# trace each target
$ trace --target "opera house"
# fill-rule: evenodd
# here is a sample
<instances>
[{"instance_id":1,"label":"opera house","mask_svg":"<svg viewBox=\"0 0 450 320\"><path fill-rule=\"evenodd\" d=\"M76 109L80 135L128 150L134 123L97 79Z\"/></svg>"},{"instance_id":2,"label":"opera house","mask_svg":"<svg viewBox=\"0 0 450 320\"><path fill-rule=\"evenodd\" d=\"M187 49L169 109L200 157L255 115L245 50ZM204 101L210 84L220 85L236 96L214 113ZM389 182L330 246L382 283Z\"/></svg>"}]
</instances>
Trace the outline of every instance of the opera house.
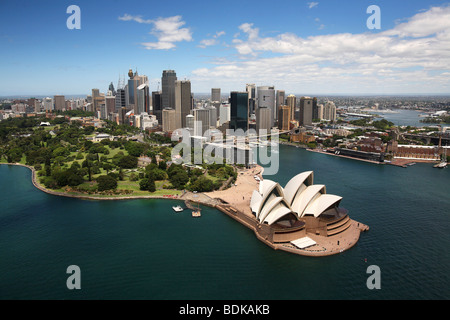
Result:
<instances>
[{"instance_id":1,"label":"opera house","mask_svg":"<svg viewBox=\"0 0 450 320\"><path fill-rule=\"evenodd\" d=\"M342 197L326 193L326 186L313 183L314 175L312 171L300 173L290 180L284 188L274 181L264 180L260 182L259 189L254 191L252 195L250 205L254 221L254 230L258 238L276 249L280 249L306 255L328 255L341 252L356 244L361 231L368 230L368 227L353 220L349 217L346 209L339 207Z\"/></svg>"}]
</instances>

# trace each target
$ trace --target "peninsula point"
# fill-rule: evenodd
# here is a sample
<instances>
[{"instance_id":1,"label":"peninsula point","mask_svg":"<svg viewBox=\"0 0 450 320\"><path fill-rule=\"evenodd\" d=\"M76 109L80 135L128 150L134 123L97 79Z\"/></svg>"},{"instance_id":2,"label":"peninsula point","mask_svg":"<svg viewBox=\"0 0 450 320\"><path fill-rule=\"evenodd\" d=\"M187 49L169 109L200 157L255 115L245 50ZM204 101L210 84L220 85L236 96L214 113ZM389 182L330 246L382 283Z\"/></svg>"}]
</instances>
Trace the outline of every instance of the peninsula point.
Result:
<instances>
[{"instance_id":1,"label":"peninsula point","mask_svg":"<svg viewBox=\"0 0 450 320\"><path fill-rule=\"evenodd\" d=\"M234 187L224 191L218 191L204 194L217 201L215 207L254 231L257 238L274 249L282 250L301 255L312 256L327 256L343 252L356 244L361 232L369 230L368 226L353 220L349 216L347 210L339 206L343 197L327 194L325 185L315 185L313 181L314 175L313 171L304 172L297 175L290 180L284 188L278 183L270 180L264 180L262 176L262 167L258 167L241 171Z\"/></svg>"}]
</instances>

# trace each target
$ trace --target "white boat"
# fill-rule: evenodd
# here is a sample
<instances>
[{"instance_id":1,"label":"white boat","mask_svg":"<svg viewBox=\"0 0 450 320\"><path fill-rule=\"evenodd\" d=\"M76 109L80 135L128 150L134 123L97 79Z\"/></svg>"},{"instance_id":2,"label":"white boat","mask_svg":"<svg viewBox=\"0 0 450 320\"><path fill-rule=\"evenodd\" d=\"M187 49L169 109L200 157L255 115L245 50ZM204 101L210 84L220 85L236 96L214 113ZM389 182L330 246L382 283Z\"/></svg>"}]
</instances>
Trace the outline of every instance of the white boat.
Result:
<instances>
[{"instance_id":1,"label":"white boat","mask_svg":"<svg viewBox=\"0 0 450 320\"><path fill-rule=\"evenodd\" d=\"M176 206L172 207L175 212L182 212L184 209L180 206Z\"/></svg>"},{"instance_id":2,"label":"white boat","mask_svg":"<svg viewBox=\"0 0 450 320\"><path fill-rule=\"evenodd\" d=\"M447 162L443 161L433 167L438 168L442 168L440 169L445 168L446 168L448 164Z\"/></svg>"}]
</instances>

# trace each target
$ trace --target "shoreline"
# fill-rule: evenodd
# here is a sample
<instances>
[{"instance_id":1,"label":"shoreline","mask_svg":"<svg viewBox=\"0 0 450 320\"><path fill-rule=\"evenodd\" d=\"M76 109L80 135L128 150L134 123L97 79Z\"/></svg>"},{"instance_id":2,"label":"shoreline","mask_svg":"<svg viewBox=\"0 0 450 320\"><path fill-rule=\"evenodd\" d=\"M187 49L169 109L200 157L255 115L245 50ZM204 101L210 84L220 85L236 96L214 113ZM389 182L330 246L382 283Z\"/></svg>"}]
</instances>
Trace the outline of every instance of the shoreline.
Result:
<instances>
[{"instance_id":1,"label":"shoreline","mask_svg":"<svg viewBox=\"0 0 450 320\"><path fill-rule=\"evenodd\" d=\"M82 199L83 200L122 200L145 199L163 199L180 200L180 196L176 195L157 196L153 195L143 196L144 195L136 196L110 196L106 195L104 196L98 195L100 196L70 194L68 193L50 190L46 188L37 182L36 175L36 170L31 166L23 164L17 163L0 163L0 165L5 165L20 166L25 167L31 170L32 174L32 183L35 187L41 191L51 195Z\"/></svg>"},{"instance_id":2,"label":"shoreline","mask_svg":"<svg viewBox=\"0 0 450 320\"><path fill-rule=\"evenodd\" d=\"M354 220L349 217L350 225L347 229L338 235L332 236L321 236L310 233L305 234L317 243L311 247L300 249L289 243L274 243L267 235L270 228L266 225L259 223L252 214L250 208L250 202L253 191L259 188L259 182L253 176L259 176L261 181L264 168L258 165L250 169L238 170L238 175L234 186L226 190L209 192L210 193L199 193L185 192L180 195L167 197L163 196L132 196L102 197L78 195L73 195L62 192L49 190L38 183L36 177L36 170L30 166L18 163L2 163L2 164L25 167L31 170L32 174L32 184L38 189L50 195L59 196L84 200L126 200L149 199L166 199L182 201L190 201L219 210L254 232L256 238L274 250L279 250L303 256L316 257L323 257L338 254L348 250L357 244L360 237L361 232L369 230L368 226ZM239 198L242 194L242 200Z\"/></svg>"}]
</instances>

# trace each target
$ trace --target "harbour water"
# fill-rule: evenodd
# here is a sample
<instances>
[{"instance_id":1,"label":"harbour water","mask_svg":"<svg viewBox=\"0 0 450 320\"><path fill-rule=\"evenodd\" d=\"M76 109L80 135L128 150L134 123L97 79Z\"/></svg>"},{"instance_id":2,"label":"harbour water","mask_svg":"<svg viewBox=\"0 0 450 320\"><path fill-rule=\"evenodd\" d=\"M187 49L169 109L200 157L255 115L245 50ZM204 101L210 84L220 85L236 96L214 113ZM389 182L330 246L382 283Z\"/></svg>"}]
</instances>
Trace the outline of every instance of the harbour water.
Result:
<instances>
[{"instance_id":1,"label":"harbour water","mask_svg":"<svg viewBox=\"0 0 450 320\"><path fill-rule=\"evenodd\" d=\"M384 119L393 122L397 126L412 126L419 127L430 126L434 126L437 124L429 123L424 123L420 120L424 120L426 113L414 110L400 109L393 109L394 112L372 111L368 112L370 113L378 115ZM441 126L450 126L449 124L441 124Z\"/></svg>"},{"instance_id":2,"label":"harbour water","mask_svg":"<svg viewBox=\"0 0 450 320\"><path fill-rule=\"evenodd\" d=\"M30 169L22 167L0 165L0 299L269 299L273 300L310 299L449 299L450 233L450 169L434 169L430 164L418 164L407 169L386 165L378 165L311 152L298 148L280 145L280 170L276 176L265 176L284 185L297 173L313 170L315 183L327 185L327 193L341 195L344 199L341 205L349 210L350 217L370 226L370 231L363 233L357 245L349 250L334 256L318 258L305 257L273 250L258 240L251 231L217 210L204 206L201 218L193 219L190 211L175 213L171 208L181 202L170 200L88 201L47 195L32 186ZM81 290L68 290L66 268L75 264L81 268ZM367 268L375 264L381 269L381 290L368 290L366 283L368 277Z\"/></svg>"}]
</instances>

